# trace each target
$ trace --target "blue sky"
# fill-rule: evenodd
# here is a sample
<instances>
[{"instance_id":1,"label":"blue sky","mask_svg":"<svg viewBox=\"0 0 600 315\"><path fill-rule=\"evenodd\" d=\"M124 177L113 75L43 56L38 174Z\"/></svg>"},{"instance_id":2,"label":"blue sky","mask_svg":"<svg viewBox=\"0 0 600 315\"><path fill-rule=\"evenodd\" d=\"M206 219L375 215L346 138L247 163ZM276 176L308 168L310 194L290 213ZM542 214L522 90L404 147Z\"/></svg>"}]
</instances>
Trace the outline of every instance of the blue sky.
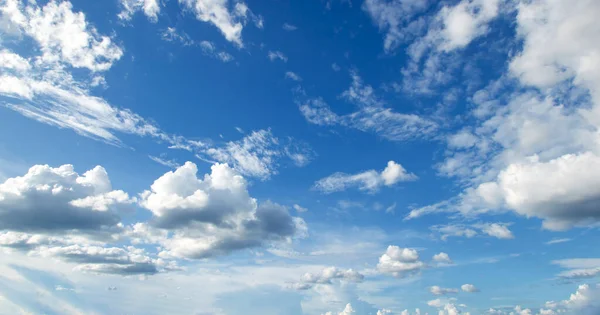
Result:
<instances>
[{"instance_id":1,"label":"blue sky","mask_svg":"<svg viewBox=\"0 0 600 315\"><path fill-rule=\"evenodd\" d=\"M294 1L166 0L56 1L2 0L0 9L0 314L442 314L597 314L600 310L600 253L596 245L600 215L600 30L596 21L600 8L596 1L526 0L364 0Z\"/></svg>"}]
</instances>

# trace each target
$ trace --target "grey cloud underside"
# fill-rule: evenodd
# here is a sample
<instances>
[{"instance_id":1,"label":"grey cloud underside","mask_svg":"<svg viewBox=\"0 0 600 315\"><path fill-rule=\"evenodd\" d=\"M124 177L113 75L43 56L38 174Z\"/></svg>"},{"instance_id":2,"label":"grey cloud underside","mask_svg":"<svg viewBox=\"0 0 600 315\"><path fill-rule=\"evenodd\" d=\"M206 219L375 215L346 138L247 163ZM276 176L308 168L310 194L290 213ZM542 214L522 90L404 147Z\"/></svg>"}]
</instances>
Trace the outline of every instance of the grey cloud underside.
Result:
<instances>
[{"instance_id":1,"label":"grey cloud underside","mask_svg":"<svg viewBox=\"0 0 600 315\"><path fill-rule=\"evenodd\" d=\"M66 233L70 231L75 230L83 232L87 231L91 232L105 230L109 231L113 228L120 222L120 218L117 214L110 212L90 211L68 205L63 201L57 201L47 198L47 196L36 196L35 194L26 196L27 200L16 203L0 202L0 229L28 232L39 232Z\"/></svg>"}]
</instances>

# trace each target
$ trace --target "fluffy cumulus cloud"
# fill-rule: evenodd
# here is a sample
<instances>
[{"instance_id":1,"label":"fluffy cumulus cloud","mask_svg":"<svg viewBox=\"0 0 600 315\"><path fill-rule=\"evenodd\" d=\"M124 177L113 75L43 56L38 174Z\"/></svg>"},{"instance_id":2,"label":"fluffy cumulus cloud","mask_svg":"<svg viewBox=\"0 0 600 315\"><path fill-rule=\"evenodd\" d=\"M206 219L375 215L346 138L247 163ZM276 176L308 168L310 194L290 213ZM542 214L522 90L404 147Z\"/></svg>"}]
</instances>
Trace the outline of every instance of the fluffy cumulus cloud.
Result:
<instances>
[{"instance_id":1,"label":"fluffy cumulus cloud","mask_svg":"<svg viewBox=\"0 0 600 315\"><path fill-rule=\"evenodd\" d=\"M350 303L348 303L341 312L335 313L331 312L327 312L321 315L335 315L333 314L342 315L348 315L355 314L356 312L353 308Z\"/></svg>"},{"instance_id":2,"label":"fluffy cumulus cloud","mask_svg":"<svg viewBox=\"0 0 600 315\"><path fill-rule=\"evenodd\" d=\"M559 1L530 1L519 3L516 7L517 36L523 41L522 50L509 60L509 77L517 82L502 78L476 93L473 99L475 109L472 114L481 121L473 136L478 138L477 144L451 148L454 157L463 156L461 160L454 160L453 175L471 183L470 187L454 199L412 211L411 216L434 212L459 212L467 216L509 210L526 217L541 218L543 227L550 230L564 230L576 227L597 225L600 218L597 205L600 195L597 170L600 162L600 150L597 131L600 126L600 95L598 88L600 81L600 68L598 62L600 47L592 38L600 36L594 17L600 12L600 7L595 1L579 1L575 6ZM535 89L502 94L511 82ZM495 98L503 98L508 106L499 107L491 102ZM488 229L490 233L499 236L509 235L498 229Z\"/></svg>"},{"instance_id":3,"label":"fluffy cumulus cloud","mask_svg":"<svg viewBox=\"0 0 600 315\"><path fill-rule=\"evenodd\" d=\"M487 23L498 15L500 0L464 0L452 7L444 7L438 14L441 19L443 24L441 49L447 51L466 46L475 38L484 34L488 31Z\"/></svg>"},{"instance_id":4,"label":"fluffy cumulus cloud","mask_svg":"<svg viewBox=\"0 0 600 315\"><path fill-rule=\"evenodd\" d=\"M161 6L159 0L120 0L123 9L118 15L119 18L123 20L131 20L133 14L141 10L144 14L150 21L155 22L158 20L158 15L160 12Z\"/></svg>"},{"instance_id":5,"label":"fluffy cumulus cloud","mask_svg":"<svg viewBox=\"0 0 600 315\"><path fill-rule=\"evenodd\" d=\"M211 173L201 178L197 177L197 168L195 164L188 162L176 170L163 175L153 183L150 189L141 194L141 205L152 212L151 226L138 236L143 242L148 230L158 229L169 232L169 236L158 240L164 248L162 255L189 258L203 258L226 254L232 251L259 246L268 242L291 240L294 236L306 233L306 224L302 219L291 216L286 208L268 201L259 205L256 199L249 196L245 179L226 164L216 164L211 167ZM158 231L151 235L161 235Z\"/></svg>"},{"instance_id":6,"label":"fluffy cumulus cloud","mask_svg":"<svg viewBox=\"0 0 600 315\"><path fill-rule=\"evenodd\" d=\"M7 0L0 8L3 18L8 24L3 27L9 27L21 34L25 34L36 42L42 54L40 62L50 64L61 61L75 68L84 68L94 71L103 71L109 69L114 61L120 59L123 53L122 49L112 42L111 37L99 35L96 30L87 24L84 13L78 12L73 12L71 3L51 1L41 8L30 2L26 7L20 0Z\"/></svg>"},{"instance_id":7,"label":"fluffy cumulus cloud","mask_svg":"<svg viewBox=\"0 0 600 315\"><path fill-rule=\"evenodd\" d=\"M320 284L331 284L335 281L356 282L362 282L365 276L355 270L349 269L345 270L334 267L328 267L323 269L320 273L307 273L302 276L300 282L294 284L293 287L299 290L306 290L311 288L315 285Z\"/></svg>"},{"instance_id":8,"label":"fluffy cumulus cloud","mask_svg":"<svg viewBox=\"0 0 600 315\"><path fill-rule=\"evenodd\" d=\"M31 256L37 256L54 259L75 264L78 271L124 275L141 274L154 274L162 271L178 269L177 265L172 261L152 257L142 249L131 247L106 247L106 242L112 242L123 237L124 228L119 215L124 211L129 211L137 199L120 190L113 190L107 172L100 165L80 175L75 172L72 165L65 165L55 168L44 165L35 165L25 175L8 179L0 185L0 246L25 251Z\"/></svg>"},{"instance_id":9,"label":"fluffy cumulus cloud","mask_svg":"<svg viewBox=\"0 0 600 315\"><path fill-rule=\"evenodd\" d=\"M548 315L561 314L574 314L589 315L598 314L600 311L600 285L580 284L575 292L571 294L569 298L561 301L548 301L540 310L539 314L543 315L550 314ZM519 307L514 310L526 311ZM519 314L533 314L530 310L529 313L516 313Z\"/></svg>"},{"instance_id":10,"label":"fluffy cumulus cloud","mask_svg":"<svg viewBox=\"0 0 600 315\"><path fill-rule=\"evenodd\" d=\"M178 0L182 5L193 12L198 20L209 23L218 28L226 39L239 47L243 47L242 35L242 31L246 22L249 18L253 20L258 27L262 27L262 19L252 13L245 3L241 2L234 2L227 0Z\"/></svg>"},{"instance_id":11,"label":"fluffy cumulus cloud","mask_svg":"<svg viewBox=\"0 0 600 315\"><path fill-rule=\"evenodd\" d=\"M475 292L479 292L479 289L474 286L475 285L469 284L464 284L461 286L461 290L465 292L473 293Z\"/></svg>"},{"instance_id":12,"label":"fluffy cumulus cloud","mask_svg":"<svg viewBox=\"0 0 600 315\"><path fill-rule=\"evenodd\" d=\"M0 229L24 232L57 234L82 233L91 234L119 230L120 220L119 212L129 208L136 200L121 190L113 190L107 172L100 165L80 175L75 172L73 165L65 165L55 168L45 165L37 165L30 168L25 175L8 179L0 185Z\"/></svg>"},{"instance_id":13,"label":"fluffy cumulus cloud","mask_svg":"<svg viewBox=\"0 0 600 315\"><path fill-rule=\"evenodd\" d=\"M353 187L357 187L360 190L371 192L376 192L381 186L392 186L399 182L413 181L419 178L414 174L407 172L402 165L390 160L385 169L380 172L374 170L370 170L355 174L349 174L338 172L319 180L315 183L314 188L325 193L331 193L348 189Z\"/></svg>"},{"instance_id":14,"label":"fluffy cumulus cloud","mask_svg":"<svg viewBox=\"0 0 600 315\"><path fill-rule=\"evenodd\" d=\"M441 252L433 256L433 260L435 263L442 264L451 264L453 263L451 259L448 254L444 252Z\"/></svg>"},{"instance_id":15,"label":"fluffy cumulus cloud","mask_svg":"<svg viewBox=\"0 0 600 315\"><path fill-rule=\"evenodd\" d=\"M419 260L418 252L414 249L408 248L401 248L390 244L384 254L380 257L377 265L377 269L379 272L391 274L396 277L402 277L418 273L425 267L425 263Z\"/></svg>"}]
</instances>

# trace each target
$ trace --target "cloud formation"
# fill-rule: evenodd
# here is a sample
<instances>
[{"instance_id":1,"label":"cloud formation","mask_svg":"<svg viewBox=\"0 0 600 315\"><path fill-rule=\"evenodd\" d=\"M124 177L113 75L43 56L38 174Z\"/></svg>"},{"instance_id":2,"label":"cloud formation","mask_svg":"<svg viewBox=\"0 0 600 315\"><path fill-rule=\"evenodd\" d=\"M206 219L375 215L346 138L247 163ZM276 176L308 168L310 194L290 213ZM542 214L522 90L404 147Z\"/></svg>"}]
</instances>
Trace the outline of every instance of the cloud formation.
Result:
<instances>
[{"instance_id":1,"label":"cloud formation","mask_svg":"<svg viewBox=\"0 0 600 315\"><path fill-rule=\"evenodd\" d=\"M392 186L400 182L413 181L419 178L415 175L406 171L402 165L390 160L385 169L379 173L374 170L370 170L355 174L349 174L338 172L319 180L315 183L314 188L326 194L345 190L351 188L356 187L360 190L373 193L383 186Z\"/></svg>"},{"instance_id":2,"label":"cloud formation","mask_svg":"<svg viewBox=\"0 0 600 315\"><path fill-rule=\"evenodd\" d=\"M152 235L159 235L157 240L165 248L163 255L176 257L197 259L227 254L232 251L260 246L265 243L288 240L297 235L306 234L306 223L300 218L290 216L286 207L267 201L260 204L248 194L246 180L226 164L216 164L211 167L211 173L201 178L197 177L197 165L187 162L174 171L168 172L156 180L149 190L144 191L141 195L140 205L152 212L151 227L139 226L131 233L142 241L154 242ZM161 233L153 229L169 231L169 236L160 238Z\"/></svg>"}]
</instances>

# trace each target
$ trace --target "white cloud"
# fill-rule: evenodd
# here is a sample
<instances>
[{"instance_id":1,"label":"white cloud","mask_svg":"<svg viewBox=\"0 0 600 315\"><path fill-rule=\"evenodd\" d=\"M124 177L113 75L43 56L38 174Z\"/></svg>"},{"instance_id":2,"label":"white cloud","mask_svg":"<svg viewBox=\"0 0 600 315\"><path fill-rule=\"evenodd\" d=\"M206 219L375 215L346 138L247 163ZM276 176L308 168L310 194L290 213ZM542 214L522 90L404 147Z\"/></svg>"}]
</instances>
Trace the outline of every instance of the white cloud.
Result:
<instances>
[{"instance_id":1,"label":"white cloud","mask_svg":"<svg viewBox=\"0 0 600 315\"><path fill-rule=\"evenodd\" d=\"M96 30L86 22L85 15L80 12L73 12L71 2L65 2L58 3L53 0L41 8L34 3L23 6L20 0L8 0L0 8L3 14L10 22L11 26L26 34L35 41L42 53L41 58L37 61L47 64L53 64L57 62L63 62L75 68L84 68L94 71L104 71L109 69L116 60L120 59L123 54L122 49L112 42L111 37L99 35ZM8 10L11 8L18 10Z\"/></svg>"},{"instance_id":2,"label":"white cloud","mask_svg":"<svg viewBox=\"0 0 600 315\"><path fill-rule=\"evenodd\" d=\"M40 247L31 252L32 255L38 255L45 258L54 258L68 262L77 263L76 270L87 272L126 275L146 274L150 275L163 271L178 269L177 265L173 262L160 259L153 259L142 249L129 246L125 248L111 247L104 247L76 244L72 245L59 247Z\"/></svg>"},{"instance_id":3,"label":"white cloud","mask_svg":"<svg viewBox=\"0 0 600 315\"><path fill-rule=\"evenodd\" d=\"M392 186L399 182L412 181L419 179L415 174L409 173L399 164L393 161L389 161L385 169L380 173L374 170L370 170L352 175L339 172L319 180L315 183L314 188L325 193L331 193L345 190L352 187L356 187L360 190L375 192L382 186Z\"/></svg>"},{"instance_id":4,"label":"white cloud","mask_svg":"<svg viewBox=\"0 0 600 315\"><path fill-rule=\"evenodd\" d=\"M149 155L149 158L154 161L160 164L173 169L178 168L180 165L174 160L169 160L162 157L158 157Z\"/></svg>"},{"instance_id":5,"label":"white cloud","mask_svg":"<svg viewBox=\"0 0 600 315\"><path fill-rule=\"evenodd\" d=\"M440 45L442 50L447 51L464 47L470 43L473 39L488 32L488 28L487 23L498 15L500 0L464 0L454 6L442 8L438 15L442 20L443 26L442 35L443 41Z\"/></svg>"},{"instance_id":6,"label":"white cloud","mask_svg":"<svg viewBox=\"0 0 600 315\"><path fill-rule=\"evenodd\" d=\"M101 82L106 82L99 72L107 70L122 56L123 52L108 36L100 35L94 27L88 23L83 13L73 11L70 2L49 1L43 8L30 1L26 7L19 1L11 0L0 4L0 11L5 22L14 30L18 30L18 36L11 38L23 42L32 39L33 48L27 51L34 56L22 57L3 48L1 55L6 67L12 68L0 76L0 94L7 97L2 101L2 105L35 120L62 128L69 128L84 136L101 140L114 145L123 145L115 133L119 132L144 136L151 136L168 143L174 144L185 140L164 133L155 126L131 111L114 107L103 99L90 95L89 89ZM90 72L91 76L77 76L70 72L73 68L81 68ZM16 36L9 32L7 36Z\"/></svg>"},{"instance_id":7,"label":"white cloud","mask_svg":"<svg viewBox=\"0 0 600 315\"><path fill-rule=\"evenodd\" d=\"M17 71L22 72L29 70L31 66L28 60L24 58L19 55L13 53L6 49L2 49L0 52L0 67L7 69L13 69Z\"/></svg>"},{"instance_id":8,"label":"white cloud","mask_svg":"<svg viewBox=\"0 0 600 315\"><path fill-rule=\"evenodd\" d=\"M282 26L282 29L288 31L294 31L298 29L298 27L294 25L288 23L284 23Z\"/></svg>"},{"instance_id":9,"label":"white cloud","mask_svg":"<svg viewBox=\"0 0 600 315\"><path fill-rule=\"evenodd\" d=\"M78 234L93 237L118 232L121 226L119 212L129 208L136 198L130 198L127 193L119 190L113 190L107 173L100 165L80 175L75 172L72 165L64 165L57 168L53 168L47 165L37 165L30 168L24 176L10 178L0 185L0 228L10 231L34 232L39 234L58 235Z\"/></svg>"},{"instance_id":10,"label":"white cloud","mask_svg":"<svg viewBox=\"0 0 600 315\"><path fill-rule=\"evenodd\" d=\"M568 242L572 240L573 239L567 238L556 238L558 239L553 239L545 243L546 245L550 245L562 243Z\"/></svg>"},{"instance_id":11,"label":"white cloud","mask_svg":"<svg viewBox=\"0 0 600 315\"><path fill-rule=\"evenodd\" d=\"M433 256L433 261L437 263L446 264L451 264L453 263L448 254L444 252L441 252Z\"/></svg>"},{"instance_id":12,"label":"white cloud","mask_svg":"<svg viewBox=\"0 0 600 315\"><path fill-rule=\"evenodd\" d=\"M356 282L362 282L365 276L355 270L349 269L345 270L334 267L327 267L322 270L318 273L306 273L301 277L301 281L298 283L296 283L294 287L299 290L306 290L311 288L315 285L320 284L332 284L333 279L337 281Z\"/></svg>"},{"instance_id":13,"label":"white cloud","mask_svg":"<svg viewBox=\"0 0 600 315\"><path fill-rule=\"evenodd\" d=\"M423 21L419 20L410 22L410 19L416 14L426 9L429 4L428 0L387 1L379 0L367 0L362 4L362 9L369 14L372 20L378 27L380 31L385 32L384 49L387 52L391 52L401 44L406 38L411 36L413 29L418 28Z\"/></svg>"},{"instance_id":14,"label":"white cloud","mask_svg":"<svg viewBox=\"0 0 600 315\"><path fill-rule=\"evenodd\" d=\"M600 9L595 1L579 1L576 6L557 1L531 1L519 3L517 7L517 34L523 41L523 50L515 55L510 62L509 72L525 86L531 86L538 89L501 95L502 87L512 84L505 78L491 84L473 99L476 105L485 107L472 112L474 116L484 118L475 130L475 136L495 150L484 154L477 152L478 148L453 150L468 154L462 163L476 167L458 175L471 184L458 198L439 203L433 207L418 209L411 216L434 212L459 212L466 216L510 210L527 217L541 218L544 229L563 230L575 227L597 225L600 218L592 205L600 200L596 171L600 162L597 130L600 125L600 96L599 92L600 74L598 63L600 51L597 41L592 40L600 35L594 19ZM506 100L506 107L488 103L495 98Z\"/></svg>"},{"instance_id":15,"label":"white cloud","mask_svg":"<svg viewBox=\"0 0 600 315\"><path fill-rule=\"evenodd\" d=\"M302 81L302 78L297 74L293 72L289 71L285 73L285 78L298 82Z\"/></svg>"},{"instance_id":16,"label":"white cloud","mask_svg":"<svg viewBox=\"0 0 600 315\"><path fill-rule=\"evenodd\" d=\"M444 295L449 294L458 293L458 289L452 288L444 288L437 286L431 286L429 290L432 294L437 295Z\"/></svg>"},{"instance_id":17,"label":"white cloud","mask_svg":"<svg viewBox=\"0 0 600 315\"><path fill-rule=\"evenodd\" d=\"M562 272L558 274L559 277L565 279L578 279L591 278L595 277L600 274L600 259L596 258L576 258L572 259L568 259L556 260L552 261L552 263L568 270Z\"/></svg>"},{"instance_id":18,"label":"white cloud","mask_svg":"<svg viewBox=\"0 0 600 315\"><path fill-rule=\"evenodd\" d=\"M218 51L216 47L213 42L207 41L202 41L198 43L199 48L200 47L204 54L210 57L221 60L223 62L229 62L235 59L234 58L231 54L230 54L224 51Z\"/></svg>"},{"instance_id":19,"label":"white cloud","mask_svg":"<svg viewBox=\"0 0 600 315\"><path fill-rule=\"evenodd\" d=\"M239 172L245 175L259 178L263 180L270 178L270 176L277 173L278 162L283 158L288 158L297 166L301 167L306 165L313 159L315 154L309 146L295 139L290 138L280 139L274 136L270 130L258 130L250 133L238 141L231 141L220 147L210 147L203 150L203 154L219 162L228 163Z\"/></svg>"},{"instance_id":20,"label":"white cloud","mask_svg":"<svg viewBox=\"0 0 600 315\"><path fill-rule=\"evenodd\" d=\"M395 112L388 108L383 107L383 103L377 96L371 86L365 85L357 74L353 72L352 77L353 81L349 89L342 93L341 97L357 105L359 110L345 115L338 115L332 111L328 105L320 98L299 102L300 111L308 122L319 125L330 126L338 125L359 130L365 132L370 132L392 141L404 141L416 138L428 138L439 128L435 122L414 114L406 114Z\"/></svg>"},{"instance_id":21,"label":"white cloud","mask_svg":"<svg viewBox=\"0 0 600 315\"><path fill-rule=\"evenodd\" d=\"M350 303L349 302L341 312L337 313L337 315L348 315L355 314L356 312L352 307ZM334 315L334 313L330 312L328 312L323 314L321 315Z\"/></svg>"},{"instance_id":22,"label":"white cloud","mask_svg":"<svg viewBox=\"0 0 600 315\"><path fill-rule=\"evenodd\" d=\"M242 36L242 31L250 9L242 2L237 2L233 8L231 8L231 1L227 0L179 0L186 8L194 12L198 20L210 23L217 27L227 40L235 44L239 47L243 47Z\"/></svg>"},{"instance_id":23,"label":"white cloud","mask_svg":"<svg viewBox=\"0 0 600 315\"><path fill-rule=\"evenodd\" d=\"M296 211L300 213L307 212L308 210L308 209L301 206L297 204L294 204L293 207Z\"/></svg>"},{"instance_id":24,"label":"white cloud","mask_svg":"<svg viewBox=\"0 0 600 315\"><path fill-rule=\"evenodd\" d=\"M268 201L260 204L248 194L246 180L225 164L216 164L211 167L212 173L198 179L196 165L187 161L183 166L172 172L168 172L159 178L152 184L151 189L142 193L140 205L153 213L152 225L156 228L173 232L159 242L165 249L161 255L165 257L203 258L226 254L232 251L259 246L265 243L289 240L294 236L306 233L306 223L300 218L290 216L286 208ZM146 232L138 237L143 238Z\"/></svg>"},{"instance_id":25,"label":"white cloud","mask_svg":"<svg viewBox=\"0 0 600 315\"><path fill-rule=\"evenodd\" d=\"M459 224L435 225L430 227L431 230L440 234L440 238L445 241L450 237L461 237L472 238L480 234L485 234L500 239L511 239L515 237L507 227L511 224L505 223L478 223L469 225Z\"/></svg>"},{"instance_id":26,"label":"white cloud","mask_svg":"<svg viewBox=\"0 0 600 315\"><path fill-rule=\"evenodd\" d=\"M159 1L161 0L120 0L121 5L123 9L118 15L119 19L126 20L131 20L132 16L138 11L142 11L151 22L157 22L161 7Z\"/></svg>"},{"instance_id":27,"label":"white cloud","mask_svg":"<svg viewBox=\"0 0 600 315\"><path fill-rule=\"evenodd\" d=\"M481 232L489 235L490 236L495 237L499 239L512 239L515 237L512 233L508 228L506 224L492 223L486 223L482 224L476 224L472 226L481 229Z\"/></svg>"},{"instance_id":28,"label":"white cloud","mask_svg":"<svg viewBox=\"0 0 600 315\"><path fill-rule=\"evenodd\" d=\"M475 292L479 292L479 289L474 286L475 285L469 284L464 284L461 286L461 290L465 292L473 293Z\"/></svg>"},{"instance_id":29,"label":"white cloud","mask_svg":"<svg viewBox=\"0 0 600 315\"><path fill-rule=\"evenodd\" d=\"M418 273L426 266L423 262L419 260L419 255L415 249L407 248L401 248L397 246L389 245L385 253L378 260L377 270L383 273L389 273L396 277L403 277Z\"/></svg>"},{"instance_id":30,"label":"white cloud","mask_svg":"<svg viewBox=\"0 0 600 315\"><path fill-rule=\"evenodd\" d=\"M185 46L190 46L198 43L192 39L187 33L178 30L174 27L167 27L161 34L161 38L168 42L178 42ZM202 41L199 45L202 47ZM211 42L206 42L209 43ZM212 49L212 44L211 47Z\"/></svg>"},{"instance_id":31,"label":"white cloud","mask_svg":"<svg viewBox=\"0 0 600 315\"><path fill-rule=\"evenodd\" d=\"M272 61L280 60L284 62L287 62L288 60L287 56L281 52L279 51L269 51L267 57Z\"/></svg>"}]
</instances>

